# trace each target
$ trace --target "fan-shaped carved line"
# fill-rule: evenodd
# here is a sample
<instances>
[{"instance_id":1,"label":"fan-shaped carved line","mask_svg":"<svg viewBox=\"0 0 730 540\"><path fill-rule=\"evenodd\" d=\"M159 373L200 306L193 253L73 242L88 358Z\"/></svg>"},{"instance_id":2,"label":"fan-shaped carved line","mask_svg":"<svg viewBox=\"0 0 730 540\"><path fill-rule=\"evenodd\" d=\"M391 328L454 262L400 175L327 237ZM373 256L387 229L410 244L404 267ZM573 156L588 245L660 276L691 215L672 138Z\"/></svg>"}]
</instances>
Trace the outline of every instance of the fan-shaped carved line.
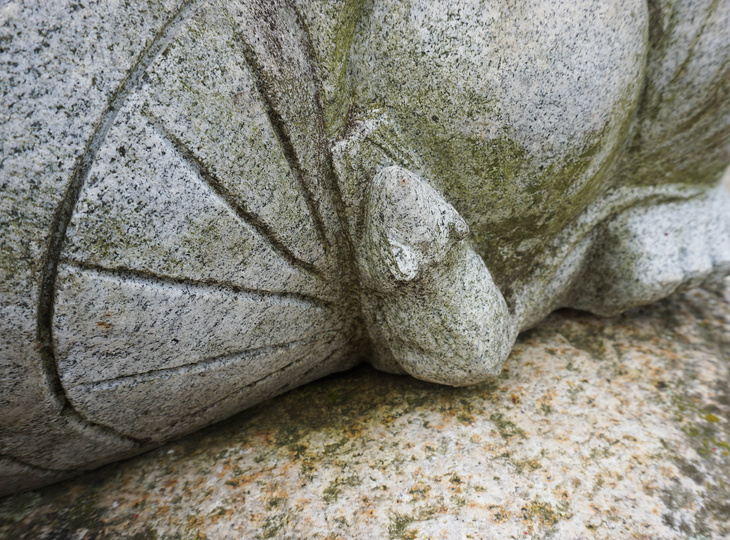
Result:
<instances>
[{"instance_id":1,"label":"fan-shaped carved line","mask_svg":"<svg viewBox=\"0 0 730 540\"><path fill-rule=\"evenodd\" d=\"M171 427L170 431L174 432L178 425L192 416L199 416L235 395L246 392L283 372L294 368L309 358L305 356L293 361L274 372L267 375L242 387L227 393L213 403L205 406L198 410L188 414L185 418L180 420ZM333 351L317 364L305 372L301 377L304 378L315 369L328 362L331 357L342 351L336 350ZM287 381L270 395L277 395L301 383L294 381Z\"/></svg>"},{"instance_id":2,"label":"fan-shaped carved line","mask_svg":"<svg viewBox=\"0 0 730 540\"><path fill-rule=\"evenodd\" d=\"M37 471L44 473L58 474L59 473L68 473L68 470L48 468L32 464L25 461L9 455L5 454L0 454L0 464L4 461L14 465Z\"/></svg>"},{"instance_id":3,"label":"fan-shaped carved line","mask_svg":"<svg viewBox=\"0 0 730 540\"><path fill-rule=\"evenodd\" d=\"M701 26L692 40L691 44L687 49L687 53L685 58L679 66L667 86L668 87L673 86L686 71L694 56L697 47L699 43L704 36L705 30L719 4L719 0L713 0L708 8Z\"/></svg>"},{"instance_id":4,"label":"fan-shaped carved line","mask_svg":"<svg viewBox=\"0 0 730 540\"><path fill-rule=\"evenodd\" d=\"M73 417L82 425L98 434L141 445L141 441L118 432L111 427L91 422L73 408L60 381L53 345L53 306L58 266L65 239L66 232L82 190L99 150L107 136L122 106L131 93L139 87L143 74L158 55L164 51L171 41L174 34L195 11L204 0L185 0L140 53L130 70L109 99L108 105L93 129L92 133L76 163L72 176L62 200L53 216L48 247L42 262L41 279L37 317L37 337L40 346L39 357L45 385L62 415Z\"/></svg>"},{"instance_id":5,"label":"fan-shaped carved line","mask_svg":"<svg viewBox=\"0 0 730 540\"><path fill-rule=\"evenodd\" d=\"M186 278L167 276L144 270L125 268L112 268L64 257L61 262L78 269L87 272L133 282L156 286L171 286L181 288L193 288L215 292L224 290L237 295L246 295L259 300L267 300L276 299L287 300L293 303L297 302L320 308L336 309L342 306L321 298L300 293L280 291L273 291L245 288L231 283L214 280L198 280Z\"/></svg>"},{"instance_id":6,"label":"fan-shaped carved line","mask_svg":"<svg viewBox=\"0 0 730 540\"><path fill-rule=\"evenodd\" d=\"M338 180L331 150L331 142L326 138L325 115L321 97L325 95L321 79L313 73L312 78L316 89L314 94L320 138L319 146L324 149L325 169L323 184L331 191L338 224L345 237L350 263L356 276L358 267L354 264L355 256L355 243L348 225L347 213L343 195ZM285 0L296 16L297 24L302 28L304 39L304 50L308 60L310 69L318 64L317 57L310 30L304 17L295 2ZM359 7L361 19L363 6L361 2Z\"/></svg>"},{"instance_id":7,"label":"fan-shaped carved line","mask_svg":"<svg viewBox=\"0 0 730 540\"><path fill-rule=\"evenodd\" d=\"M173 149L195 174L202 184L208 188L216 198L222 202L232 211L235 216L254 230L261 238L265 240L274 251L293 266L317 277L323 279L322 272L312 264L297 257L277 236L272 228L259 217L251 211L228 190L214 173L200 161L196 155L177 137L168 129L160 119L146 112L145 117L158 135L170 145Z\"/></svg>"},{"instance_id":8,"label":"fan-shaped carved line","mask_svg":"<svg viewBox=\"0 0 730 540\"><path fill-rule=\"evenodd\" d=\"M100 390L113 390L128 383L138 384L159 379L168 375L196 374L207 371L215 367L225 367L237 364L236 358L245 355L245 359L264 356L274 353L290 350L298 346L320 341L327 336L340 334L340 330L331 330L303 339L284 342L272 345L250 348L218 355L193 362L172 367L155 369L144 372L76 384L70 387L83 389L83 391Z\"/></svg>"},{"instance_id":9,"label":"fan-shaped carved line","mask_svg":"<svg viewBox=\"0 0 730 540\"><path fill-rule=\"evenodd\" d=\"M285 122L275 106L266 84L261 75L264 70L254 50L238 33L234 32L234 38L239 44L243 52L243 56L247 63L256 88L262 100L266 114L279 142L293 176L304 198L313 220L319 237L326 251L330 247L323 219L312 191L306 181L302 166Z\"/></svg>"}]
</instances>

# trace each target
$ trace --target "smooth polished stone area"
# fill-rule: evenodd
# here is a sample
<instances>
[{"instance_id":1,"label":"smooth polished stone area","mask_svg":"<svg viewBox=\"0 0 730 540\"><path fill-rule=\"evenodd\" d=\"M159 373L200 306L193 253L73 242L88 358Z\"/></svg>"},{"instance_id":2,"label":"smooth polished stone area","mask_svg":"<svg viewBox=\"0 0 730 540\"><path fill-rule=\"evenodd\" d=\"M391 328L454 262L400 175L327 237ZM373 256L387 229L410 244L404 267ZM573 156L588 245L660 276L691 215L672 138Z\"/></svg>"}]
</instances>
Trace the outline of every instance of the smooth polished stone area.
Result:
<instances>
[{"instance_id":1,"label":"smooth polished stone area","mask_svg":"<svg viewBox=\"0 0 730 540\"><path fill-rule=\"evenodd\" d=\"M466 388L448 388L363 367L306 385L251 409L220 425L136 458L103 468L57 486L0 499L0 539L131 538L421 539L432 538L726 538L730 533L730 279L712 288L696 289L610 319L575 311L560 310L520 337L501 375L493 381Z\"/></svg>"}]
</instances>

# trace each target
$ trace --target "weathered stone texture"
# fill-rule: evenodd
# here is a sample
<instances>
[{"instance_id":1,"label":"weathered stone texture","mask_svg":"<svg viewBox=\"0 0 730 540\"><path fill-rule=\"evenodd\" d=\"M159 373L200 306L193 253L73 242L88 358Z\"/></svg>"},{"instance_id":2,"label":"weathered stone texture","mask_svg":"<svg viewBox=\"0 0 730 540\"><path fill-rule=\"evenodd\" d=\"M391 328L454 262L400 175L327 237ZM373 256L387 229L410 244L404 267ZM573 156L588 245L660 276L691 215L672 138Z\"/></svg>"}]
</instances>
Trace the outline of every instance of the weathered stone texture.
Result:
<instances>
[{"instance_id":1,"label":"weathered stone texture","mask_svg":"<svg viewBox=\"0 0 730 540\"><path fill-rule=\"evenodd\" d=\"M29 489L151 448L316 378L368 361L380 369L451 385L476 384L496 377L517 337L555 309L569 306L608 316L723 276L730 271L730 197L718 184L730 157L730 3L726 0L536 0L509 2L410 0L208 0L101 2L18 0L0 6L0 407L0 494Z\"/></svg>"},{"instance_id":2,"label":"weathered stone texture","mask_svg":"<svg viewBox=\"0 0 730 540\"><path fill-rule=\"evenodd\" d=\"M74 538L204 538L421 539L582 538L721 539L730 534L730 280L723 289L690 291L611 319L570 311L557 312L520 337L500 377L469 388L449 388L363 368L304 386L197 435L123 463L109 466L58 486L0 499L0 537L17 539Z\"/></svg>"}]
</instances>

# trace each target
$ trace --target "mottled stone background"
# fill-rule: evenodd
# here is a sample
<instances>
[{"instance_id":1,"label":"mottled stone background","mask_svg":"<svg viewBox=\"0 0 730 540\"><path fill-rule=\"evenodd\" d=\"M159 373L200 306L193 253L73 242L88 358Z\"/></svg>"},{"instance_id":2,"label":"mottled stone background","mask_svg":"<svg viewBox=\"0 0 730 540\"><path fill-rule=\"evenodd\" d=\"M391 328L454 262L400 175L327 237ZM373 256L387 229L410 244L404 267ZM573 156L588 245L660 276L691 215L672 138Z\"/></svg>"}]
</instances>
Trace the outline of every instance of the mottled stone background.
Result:
<instances>
[{"instance_id":1,"label":"mottled stone background","mask_svg":"<svg viewBox=\"0 0 730 540\"><path fill-rule=\"evenodd\" d=\"M449 388L361 368L307 385L188 438L132 460L107 467L62 484L0 500L0 538L411 538L727 538L730 534L730 284L687 292L608 320L575 311L559 311L522 336L499 379L470 388Z\"/></svg>"}]
</instances>

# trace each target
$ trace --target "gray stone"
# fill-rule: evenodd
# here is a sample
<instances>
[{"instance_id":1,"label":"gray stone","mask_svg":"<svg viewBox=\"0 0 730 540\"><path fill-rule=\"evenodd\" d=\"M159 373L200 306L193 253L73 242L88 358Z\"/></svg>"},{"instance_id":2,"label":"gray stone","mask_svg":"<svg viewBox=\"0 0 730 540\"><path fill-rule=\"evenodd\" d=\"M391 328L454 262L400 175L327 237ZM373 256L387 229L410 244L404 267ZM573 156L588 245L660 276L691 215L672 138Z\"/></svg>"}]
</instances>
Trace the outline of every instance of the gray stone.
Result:
<instances>
[{"instance_id":1,"label":"gray stone","mask_svg":"<svg viewBox=\"0 0 730 540\"><path fill-rule=\"evenodd\" d=\"M308 384L203 431L123 463L113 464L62 484L0 499L0 538L38 540L63 538L358 539L573 539L578 538L725 539L730 533L730 279L722 289L698 288L611 319L568 310L554 313L517 338L513 354L498 378L462 389L377 372L366 367Z\"/></svg>"},{"instance_id":2,"label":"gray stone","mask_svg":"<svg viewBox=\"0 0 730 540\"><path fill-rule=\"evenodd\" d=\"M498 375L518 335L558 308L569 306L608 316L705 282L715 282L730 271L730 198L718 184L730 161L730 1L536 0L519 3L329 0L144 1L93 5L17 0L0 6L0 125L0 228L0 493L29 489L141 451L230 415L298 385L365 360L383 370L450 385L475 384Z\"/></svg>"}]
</instances>

